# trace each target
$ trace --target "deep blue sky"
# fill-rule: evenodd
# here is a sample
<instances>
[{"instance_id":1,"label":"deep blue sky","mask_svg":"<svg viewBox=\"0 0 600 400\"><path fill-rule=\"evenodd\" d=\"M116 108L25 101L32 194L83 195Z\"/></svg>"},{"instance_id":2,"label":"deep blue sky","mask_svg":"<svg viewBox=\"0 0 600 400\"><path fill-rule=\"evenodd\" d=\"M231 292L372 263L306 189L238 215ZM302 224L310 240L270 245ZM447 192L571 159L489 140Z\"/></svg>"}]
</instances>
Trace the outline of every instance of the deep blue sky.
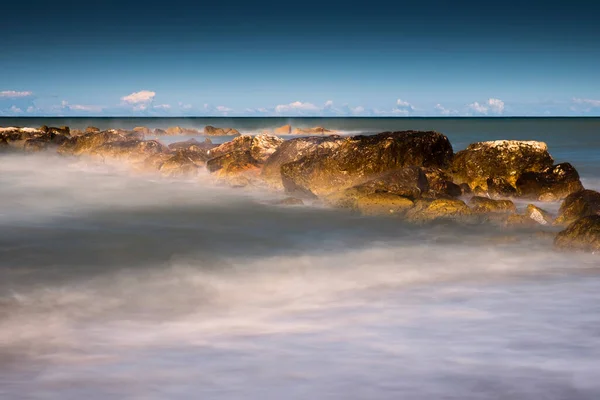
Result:
<instances>
[{"instance_id":1,"label":"deep blue sky","mask_svg":"<svg viewBox=\"0 0 600 400\"><path fill-rule=\"evenodd\" d=\"M3 6L0 33L0 115L441 115L600 115L600 6L593 1L547 2L420 1L400 2L296 1L234 1L209 3L174 0L158 3L150 1L17 1Z\"/></svg>"}]
</instances>

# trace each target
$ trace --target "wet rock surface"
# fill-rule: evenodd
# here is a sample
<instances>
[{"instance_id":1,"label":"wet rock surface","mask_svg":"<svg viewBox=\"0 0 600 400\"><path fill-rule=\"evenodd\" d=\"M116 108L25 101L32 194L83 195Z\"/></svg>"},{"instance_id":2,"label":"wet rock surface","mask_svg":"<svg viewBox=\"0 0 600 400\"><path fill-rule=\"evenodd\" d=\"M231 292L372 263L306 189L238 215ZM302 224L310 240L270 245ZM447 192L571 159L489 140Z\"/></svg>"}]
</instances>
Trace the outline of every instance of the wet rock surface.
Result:
<instances>
[{"instance_id":1,"label":"wet rock surface","mask_svg":"<svg viewBox=\"0 0 600 400\"><path fill-rule=\"evenodd\" d=\"M516 187L519 197L535 199L541 201L553 201L562 200L572 193L583 190L583 186L580 181L578 172L570 163L563 163L548 168L539 172L525 172L516 180Z\"/></svg>"},{"instance_id":2,"label":"wet rock surface","mask_svg":"<svg viewBox=\"0 0 600 400\"><path fill-rule=\"evenodd\" d=\"M578 219L558 234L554 242L555 246L559 249L566 250L572 250L585 251L599 253L600 251L600 215L591 215Z\"/></svg>"},{"instance_id":3,"label":"wet rock surface","mask_svg":"<svg viewBox=\"0 0 600 400\"><path fill-rule=\"evenodd\" d=\"M600 193L592 190L582 190L568 195L561 205L558 216L555 223L561 225L566 225L580 218L593 215L600 215Z\"/></svg>"}]
</instances>

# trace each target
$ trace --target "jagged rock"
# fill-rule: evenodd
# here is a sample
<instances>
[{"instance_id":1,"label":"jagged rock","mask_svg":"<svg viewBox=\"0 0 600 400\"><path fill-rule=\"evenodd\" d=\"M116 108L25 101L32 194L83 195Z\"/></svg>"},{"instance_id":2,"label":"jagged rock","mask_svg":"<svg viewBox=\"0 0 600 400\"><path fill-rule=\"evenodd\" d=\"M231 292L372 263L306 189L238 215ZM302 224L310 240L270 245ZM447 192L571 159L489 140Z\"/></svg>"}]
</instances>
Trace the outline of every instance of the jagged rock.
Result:
<instances>
[{"instance_id":1,"label":"jagged rock","mask_svg":"<svg viewBox=\"0 0 600 400\"><path fill-rule=\"evenodd\" d=\"M292 129L291 125L285 125L274 129L274 134L281 134L286 135L291 134L292 130Z\"/></svg>"},{"instance_id":2,"label":"jagged rock","mask_svg":"<svg viewBox=\"0 0 600 400\"><path fill-rule=\"evenodd\" d=\"M152 130L150 128L143 126L137 126L139 127L134 127L133 130L134 132L138 132L144 135L150 135L152 134Z\"/></svg>"},{"instance_id":3,"label":"jagged rock","mask_svg":"<svg viewBox=\"0 0 600 400\"><path fill-rule=\"evenodd\" d=\"M25 141L23 149L28 152L37 152L47 150L51 143L47 140L41 139L29 139Z\"/></svg>"},{"instance_id":4,"label":"jagged rock","mask_svg":"<svg viewBox=\"0 0 600 400\"><path fill-rule=\"evenodd\" d=\"M107 143L116 142L121 142L131 140L126 136L114 130L110 130L106 131L97 131L89 132L79 136L74 137L64 143L59 147L58 152L62 154L70 154L79 155L85 153L90 153L97 148Z\"/></svg>"},{"instance_id":5,"label":"jagged rock","mask_svg":"<svg viewBox=\"0 0 600 400\"><path fill-rule=\"evenodd\" d=\"M560 225L566 225L571 223L580 218L587 216L600 214L600 193L592 190L582 190L568 195L561 205L558 216L555 221L555 224Z\"/></svg>"},{"instance_id":6,"label":"jagged rock","mask_svg":"<svg viewBox=\"0 0 600 400\"><path fill-rule=\"evenodd\" d=\"M538 172L525 172L516 180L516 187L520 197L530 198L541 201L557 201L565 198L572 193L583 190L583 186L580 181L578 172L570 163L562 163Z\"/></svg>"},{"instance_id":7,"label":"jagged rock","mask_svg":"<svg viewBox=\"0 0 600 400\"><path fill-rule=\"evenodd\" d=\"M227 181L233 186L245 186L250 183L250 178L254 179L258 175L260 163L254 158L249 150L236 150L211 159L207 161L206 166L209 172L213 173L218 179Z\"/></svg>"},{"instance_id":8,"label":"jagged rock","mask_svg":"<svg viewBox=\"0 0 600 400\"><path fill-rule=\"evenodd\" d=\"M452 148L446 136L436 132L426 132L407 131L403 132L387 132L371 136L357 136L344 139L337 147L325 152L312 152L301 158L281 166L282 183L286 191L312 193L317 196L326 196L334 192L365 182L382 173L396 169L409 166L435 167L443 168L449 165L453 154Z\"/></svg>"},{"instance_id":9,"label":"jagged rock","mask_svg":"<svg viewBox=\"0 0 600 400\"><path fill-rule=\"evenodd\" d=\"M193 160L194 153L186 150L180 150L166 160L160 165L159 170L164 176L173 177L178 177L191 176L197 174L199 169L198 164L198 160Z\"/></svg>"},{"instance_id":10,"label":"jagged rock","mask_svg":"<svg viewBox=\"0 0 600 400\"><path fill-rule=\"evenodd\" d=\"M593 252L600 252L600 215L591 215L589 216L583 217L574 222L558 234L554 243L558 249L567 250L575 250Z\"/></svg>"},{"instance_id":11,"label":"jagged rock","mask_svg":"<svg viewBox=\"0 0 600 400\"><path fill-rule=\"evenodd\" d=\"M95 133L100 132L100 129L96 127L92 126L88 126L85 130L84 133Z\"/></svg>"},{"instance_id":12,"label":"jagged rock","mask_svg":"<svg viewBox=\"0 0 600 400\"><path fill-rule=\"evenodd\" d=\"M106 158L125 159L134 162L144 161L148 157L155 154L164 153L168 153L169 151L167 147L155 140L142 141L136 140L126 140L122 141L116 141L104 143L91 151L90 154Z\"/></svg>"},{"instance_id":13,"label":"jagged rock","mask_svg":"<svg viewBox=\"0 0 600 400\"><path fill-rule=\"evenodd\" d=\"M173 157L174 153L159 153L148 156L150 157L145 158L143 162L137 165L137 169L144 171L159 171L162 165L167 161Z\"/></svg>"},{"instance_id":14,"label":"jagged rock","mask_svg":"<svg viewBox=\"0 0 600 400\"><path fill-rule=\"evenodd\" d=\"M516 197L517 191L506 179L497 177L495 178L488 178L486 182L487 182L487 194L492 198L498 199L499 198Z\"/></svg>"},{"instance_id":15,"label":"jagged rock","mask_svg":"<svg viewBox=\"0 0 600 400\"><path fill-rule=\"evenodd\" d=\"M528 141L500 140L496 141L473 143L464 150L457 153L454 158L451 169L455 183L467 183L472 188L479 187L484 190L488 190L488 179L500 178L504 180L514 188L517 179L525 172L538 172L543 171L553 165L553 160L547 150L547 146L544 142Z\"/></svg>"},{"instance_id":16,"label":"jagged rock","mask_svg":"<svg viewBox=\"0 0 600 400\"><path fill-rule=\"evenodd\" d=\"M204 135L211 136L236 136L241 134L236 129L230 128L217 128L209 125L204 127Z\"/></svg>"},{"instance_id":17,"label":"jagged rock","mask_svg":"<svg viewBox=\"0 0 600 400\"><path fill-rule=\"evenodd\" d=\"M462 220L472 215L472 211L463 201L456 199L437 199L432 201L428 200L420 200L415 203L415 207L407 211L406 215L407 219L413 222L428 222L441 219L458 220Z\"/></svg>"},{"instance_id":18,"label":"jagged rock","mask_svg":"<svg viewBox=\"0 0 600 400\"><path fill-rule=\"evenodd\" d=\"M552 225L553 221L552 215L546 211L530 203L525 210L525 215L532 220L541 225Z\"/></svg>"},{"instance_id":19,"label":"jagged rock","mask_svg":"<svg viewBox=\"0 0 600 400\"><path fill-rule=\"evenodd\" d=\"M158 136L167 135L167 132L164 130L159 128L155 128L154 131L154 135Z\"/></svg>"},{"instance_id":20,"label":"jagged rock","mask_svg":"<svg viewBox=\"0 0 600 400\"><path fill-rule=\"evenodd\" d=\"M474 213L512 213L516 212L516 206L512 201L508 200L496 200L485 197L474 196L470 199L469 203Z\"/></svg>"},{"instance_id":21,"label":"jagged rock","mask_svg":"<svg viewBox=\"0 0 600 400\"><path fill-rule=\"evenodd\" d=\"M266 160L260 177L271 186L282 191L283 187L281 173L281 166L288 163L298 160L307 155L312 153L327 154L339 146L344 141L341 137L333 135L334 136L300 138L284 141L274 153Z\"/></svg>"},{"instance_id":22,"label":"jagged rock","mask_svg":"<svg viewBox=\"0 0 600 400\"><path fill-rule=\"evenodd\" d=\"M326 202L338 208L347 208L356 209L361 199L366 198L372 198L379 202L385 201L385 196L378 197L371 195L378 194L387 194L412 200L418 199L429 190L429 185L425 174L420 167L406 167L385 173L359 185L337 192L325 196ZM311 196L313 192L304 192L300 188L297 193ZM395 200L394 196L389 199Z\"/></svg>"},{"instance_id":23,"label":"jagged rock","mask_svg":"<svg viewBox=\"0 0 600 400\"><path fill-rule=\"evenodd\" d=\"M279 147L284 141L284 140L272 135L265 134L261 134L256 136L252 140L250 150L253 157L259 162L264 163Z\"/></svg>"},{"instance_id":24,"label":"jagged rock","mask_svg":"<svg viewBox=\"0 0 600 400\"><path fill-rule=\"evenodd\" d=\"M458 185L452 182L452 178L444 171L438 168L424 168L423 171L425 173L428 183L429 188L425 196L431 198L435 198L448 197L452 198L461 196L463 192L462 188Z\"/></svg>"},{"instance_id":25,"label":"jagged rock","mask_svg":"<svg viewBox=\"0 0 600 400\"><path fill-rule=\"evenodd\" d=\"M410 199L389 193L371 193L358 198L356 206L362 215L401 215L414 206L414 202Z\"/></svg>"},{"instance_id":26,"label":"jagged rock","mask_svg":"<svg viewBox=\"0 0 600 400\"><path fill-rule=\"evenodd\" d=\"M214 144L207 137L204 142L200 142L195 139L191 139L186 141L173 143L168 146L170 150L184 150L198 153L202 153L205 157L205 161L212 157L209 154L210 150L211 150L218 146Z\"/></svg>"},{"instance_id":27,"label":"jagged rock","mask_svg":"<svg viewBox=\"0 0 600 400\"><path fill-rule=\"evenodd\" d=\"M318 135L335 133L335 131L326 129L327 128L319 127L315 127L311 128L295 128L293 132L294 134L309 135L320 134Z\"/></svg>"}]
</instances>

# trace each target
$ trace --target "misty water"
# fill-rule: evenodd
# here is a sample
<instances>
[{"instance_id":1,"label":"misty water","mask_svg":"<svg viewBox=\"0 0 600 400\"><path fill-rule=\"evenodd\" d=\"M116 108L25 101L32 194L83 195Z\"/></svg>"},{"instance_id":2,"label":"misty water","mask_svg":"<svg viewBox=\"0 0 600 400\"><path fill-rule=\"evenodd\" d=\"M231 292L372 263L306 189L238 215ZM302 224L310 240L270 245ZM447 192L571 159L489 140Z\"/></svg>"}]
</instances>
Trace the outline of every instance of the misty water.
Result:
<instances>
[{"instance_id":1,"label":"misty water","mask_svg":"<svg viewBox=\"0 0 600 400\"><path fill-rule=\"evenodd\" d=\"M554 252L552 245L554 227L542 235L526 228L502 229L487 225L464 226L447 223L417 227L392 218L365 217L313 203L302 206L274 205L284 194L215 185L208 175L178 181L135 172L122 165L45 154L0 155L0 399L23 399L596 399L600 398L600 264L597 255ZM366 132L394 129L435 129L447 133L457 151L473 141L508 138L545 140L557 162L569 161L580 171L586 188L600 189L600 125L596 119L558 120L486 120L395 120L369 121L347 119L332 128ZM329 127L333 119L306 123ZM213 125L230 126L244 121L217 122ZM559 204L544 204L545 209L556 210ZM37 125L20 121L8 125Z\"/></svg>"}]
</instances>

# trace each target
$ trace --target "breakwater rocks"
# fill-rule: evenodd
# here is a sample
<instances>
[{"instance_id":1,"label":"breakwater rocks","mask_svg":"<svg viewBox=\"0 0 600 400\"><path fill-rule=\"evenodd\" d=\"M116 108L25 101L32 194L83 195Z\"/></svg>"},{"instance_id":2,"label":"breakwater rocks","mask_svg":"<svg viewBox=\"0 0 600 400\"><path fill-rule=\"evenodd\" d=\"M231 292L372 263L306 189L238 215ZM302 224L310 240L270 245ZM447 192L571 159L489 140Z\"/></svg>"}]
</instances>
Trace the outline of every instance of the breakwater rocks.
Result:
<instances>
[{"instance_id":1,"label":"breakwater rocks","mask_svg":"<svg viewBox=\"0 0 600 400\"><path fill-rule=\"evenodd\" d=\"M148 131L139 127L130 131L115 129L101 130L91 127L82 132L69 129L43 126L39 128L0 128L0 152L20 151L27 152L53 151L66 156L84 156L106 161L112 159L127 161L136 170L153 171L169 177L193 176L206 169L217 181L236 187L255 187L286 192L294 200L289 204L298 204L307 199L317 200L330 206L348 209L367 215L389 215L419 224L446 221L469 224L486 223L504 227L513 226L561 232L556 236L555 245L560 249L600 251L600 193L584 189L576 169L569 163L555 164L545 143L530 141L496 141L475 143L455 154L448 138L441 133L429 131L384 132L376 135L343 137L334 135L299 137L287 140L268 134L254 136L242 135L220 145L194 139L165 145L159 141L144 139ZM520 204L531 200L539 202L562 202L559 212L554 215L532 204L520 211L514 201ZM210 127L207 136L236 134L229 130Z\"/></svg>"}]
</instances>

